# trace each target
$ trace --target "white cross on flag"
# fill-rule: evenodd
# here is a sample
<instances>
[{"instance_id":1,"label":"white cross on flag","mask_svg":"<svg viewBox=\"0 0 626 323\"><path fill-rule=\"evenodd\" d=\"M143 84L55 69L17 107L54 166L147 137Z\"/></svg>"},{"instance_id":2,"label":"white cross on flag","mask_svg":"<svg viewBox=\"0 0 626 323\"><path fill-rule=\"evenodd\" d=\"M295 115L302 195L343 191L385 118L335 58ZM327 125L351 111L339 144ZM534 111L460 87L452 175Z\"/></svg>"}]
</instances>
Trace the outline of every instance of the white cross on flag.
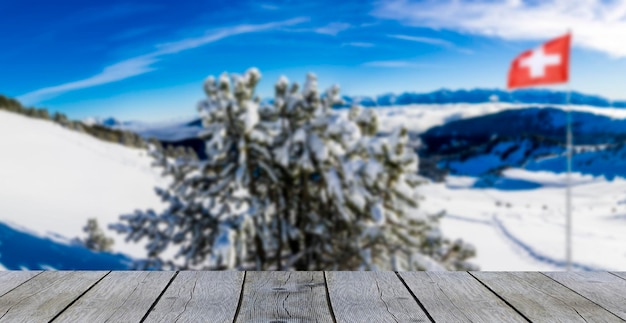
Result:
<instances>
[{"instance_id":1,"label":"white cross on flag","mask_svg":"<svg viewBox=\"0 0 626 323\"><path fill-rule=\"evenodd\" d=\"M569 67L570 33L566 35L552 40L533 50L526 51L520 55L512 62L508 78L508 88L510 89L529 86L551 84L568 82Z\"/></svg>"}]
</instances>

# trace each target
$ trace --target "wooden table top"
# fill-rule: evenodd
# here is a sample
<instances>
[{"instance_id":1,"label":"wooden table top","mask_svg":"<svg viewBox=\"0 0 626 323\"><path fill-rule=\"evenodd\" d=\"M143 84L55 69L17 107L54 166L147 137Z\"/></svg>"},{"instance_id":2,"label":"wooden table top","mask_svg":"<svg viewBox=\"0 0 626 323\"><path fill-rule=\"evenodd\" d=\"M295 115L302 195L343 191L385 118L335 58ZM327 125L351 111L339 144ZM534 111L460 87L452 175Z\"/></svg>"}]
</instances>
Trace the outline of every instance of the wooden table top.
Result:
<instances>
[{"instance_id":1,"label":"wooden table top","mask_svg":"<svg viewBox=\"0 0 626 323\"><path fill-rule=\"evenodd\" d=\"M0 322L265 322L269 323L298 322L626 322L626 272L306 272L235 272L183 271L177 272L115 271L0 271Z\"/></svg>"}]
</instances>

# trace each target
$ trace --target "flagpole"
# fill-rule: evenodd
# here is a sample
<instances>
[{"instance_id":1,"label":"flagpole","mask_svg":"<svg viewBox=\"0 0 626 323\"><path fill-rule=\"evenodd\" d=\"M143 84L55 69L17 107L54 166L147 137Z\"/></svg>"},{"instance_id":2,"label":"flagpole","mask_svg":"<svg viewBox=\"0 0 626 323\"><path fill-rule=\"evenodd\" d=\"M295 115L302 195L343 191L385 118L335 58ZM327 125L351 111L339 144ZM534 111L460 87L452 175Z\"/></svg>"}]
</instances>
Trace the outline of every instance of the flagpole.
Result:
<instances>
[{"instance_id":1,"label":"flagpole","mask_svg":"<svg viewBox=\"0 0 626 323\"><path fill-rule=\"evenodd\" d=\"M572 211L571 196L571 181L572 159L572 143L571 108L570 104L571 88L568 80L566 98L567 120L566 132L567 158L566 190L566 257L567 265L566 270L571 272L572 262L572 250L571 246L572 242L571 236L572 230L572 222L571 215ZM571 29L568 29L568 34L571 34Z\"/></svg>"},{"instance_id":2,"label":"flagpole","mask_svg":"<svg viewBox=\"0 0 626 323\"><path fill-rule=\"evenodd\" d=\"M571 236L572 227L571 214L572 209L571 202L571 180L572 158L572 140L571 117L570 96L571 90L568 82L567 91L567 128L566 132L567 148L567 163L566 186L566 249L567 271L571 271L572 259Z\"/></svg>"}]
</instances>

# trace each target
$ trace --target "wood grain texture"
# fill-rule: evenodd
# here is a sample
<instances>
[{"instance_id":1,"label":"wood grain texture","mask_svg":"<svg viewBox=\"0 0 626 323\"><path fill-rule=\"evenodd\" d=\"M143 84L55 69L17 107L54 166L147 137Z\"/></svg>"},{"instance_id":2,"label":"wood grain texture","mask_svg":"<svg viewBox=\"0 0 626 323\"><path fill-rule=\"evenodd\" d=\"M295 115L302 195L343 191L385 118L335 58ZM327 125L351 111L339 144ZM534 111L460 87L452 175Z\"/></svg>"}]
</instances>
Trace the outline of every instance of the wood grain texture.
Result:
<instances>
[{"instance_id":1,"label":"wood grain texture","mask_svg":"<svg viewBox=\"0 0 626 323\"><path fill-rule=\"evenodd\" d=\"M623 322L621 319L594 303L538 272L471 272L470 274L478 279L532 321L537 322L543 321L552 322Z\"/></svg>"},{"instance_id":2,"label":"wood grain texture","mask_svg":"<svg viewBox=\"0 0 626 323\"><path fill-rule=\"evenodd\" d=\"M612 274L617 276L626 280L626 272L611 272Z\"/></svg>"},{"instance_id":3,"label":"wood grain texture","mask_svg":"<svg viewBox=\"0 0 626 323\"><path fill-rule=\"evenodd\" d=\"M327 272L326 274L329 294L332 306L337 322L431 322L427 316L394 272Z\"/></svg>"},{"instance_id":4,"label":"wood grain texture","mask_svg":"<svg viewBox=\"0 0 626 323\"><path fill-rule=\"evenodd\" d=\"M244 285L243 296L237 322L272 322L276 323L299 322L333 322L327 300L324 276L323 272L247 272Z\"/></svg>"},{"instance_id":5,"label":"wood grain texture","mask_svg":"<svg viewBox=\"0 0 626 323\"><path fill-rule=\"evenodd\" d=\"M528 322L524 318L485 287L467 272L401 272L400 275L419 300L435 322Z\"/></svg>"},{"instance_id":6,"label":"wood grain texture","mask_svg":"<svg viewBox=\"0 0 626 323\"><path fill-rule=\"evenodd\" d=\"M48 271L36 276L1 297L0 298L0 322L26 322L30 323L43 322L48 322L108 273L107 271L82 271L78 272L66 271Z\"/></svg>"},{"instance_id":7,"label":"wood grain texture","mask_svg":"<svg viewBox=\"0 0 626 323\"><path fill-rule=\"evenodd\" d=\"M544 272L545 275L564 285L602 307L623 319L626 320L626 280L615 276L607 272Z\"/></svg>"},{"instance_id":8,"label":"wood grain texture","mask_svg":"<svg viewBox=\"0 0 626 323\"><path fill-rule=\"evenodd\" d=\"M180 271L147 318L145 322L233 322L237 307L244 276L244 272L224 271L220 272L192 271Z\"/></svg>"},{"instance_id":9,"label":"wood grain texture","mask_svg":"<svg viewBox=\"0 0 626 323\"><path fill-rule=\"evenodd\" d=\"M626 322L626 272L402 272L398 274L391 272L208 272L204 271L160 272L52 271L48 272L0 271L0 322L87 322L141 322L145 316L145 322L253 322L277 323L298 322L410 322L430 322L425 309L435 322L524 322L528 321L537 322Z\"/></svg>"},{"instance_id":10,"label":"wood grain texture","mask_svg":"<svg viewBox=\"0 0 626 323\"><path fill-rule=\"evenodd\" d=\"M41 271L0 271L0 297L27 281L31 279L35 276L41 273Z\"/></svg>"},{"instance_id":11,"label":"wood grain texture","mask_svg":"<svg viewBox=\"0 0 626 323\"><path fill-rule=\"evenodd\" d=\"M115 271L108 275L57 318L54 322L77 322L81 321L93 323L100 322L140 322L175 273L171 272L149 272Z\"/></svg>"}]
</instances>

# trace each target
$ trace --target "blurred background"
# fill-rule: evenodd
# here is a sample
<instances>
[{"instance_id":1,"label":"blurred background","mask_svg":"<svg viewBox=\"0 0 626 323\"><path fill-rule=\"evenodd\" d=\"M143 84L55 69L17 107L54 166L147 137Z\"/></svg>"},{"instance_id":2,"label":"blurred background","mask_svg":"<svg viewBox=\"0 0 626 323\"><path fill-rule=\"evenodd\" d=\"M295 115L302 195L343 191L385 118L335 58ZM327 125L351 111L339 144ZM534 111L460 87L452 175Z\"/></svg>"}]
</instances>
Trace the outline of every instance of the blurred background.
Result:
<instances>
[{"instance_id":1,"label":"blurred background","mask_svg":"<svg viewBox=\"0 0 626 323\"><path fill-rule=\"evenodd\" d=\"M425 181L418 187L420 212L445 214L438 223L444 236L471 244L477 253L469 260L483 270L565 270L566 113L571 110L573 138L572 177L573 268L577 270L626 270L626 53L626 1L577 0L433 1L390 0L386 1L69 1L0 1L0 41L0 269L125 269L146 256L145 241L135 243L107 227L133 211L166 207L154 190L170 183L152 163L146 145L152 137L163 146L182 147L202 160L207 160L197 103L207 97L202 88L205 77L225 72L242 73L254 65L263 75L255 91L263 104L273 104L275 82L283 75L302 84L308 72L317 74L320 91L338 83L343 103L334 105L334 113L345 118L353 104L377 111L379 136L386 136L399 126L408 129L408 145L419 157L418 173ZM568 85L506 91L506 78L511 61L521 53L569 31L573 34Z\"/></svg>"}]
</instances>

